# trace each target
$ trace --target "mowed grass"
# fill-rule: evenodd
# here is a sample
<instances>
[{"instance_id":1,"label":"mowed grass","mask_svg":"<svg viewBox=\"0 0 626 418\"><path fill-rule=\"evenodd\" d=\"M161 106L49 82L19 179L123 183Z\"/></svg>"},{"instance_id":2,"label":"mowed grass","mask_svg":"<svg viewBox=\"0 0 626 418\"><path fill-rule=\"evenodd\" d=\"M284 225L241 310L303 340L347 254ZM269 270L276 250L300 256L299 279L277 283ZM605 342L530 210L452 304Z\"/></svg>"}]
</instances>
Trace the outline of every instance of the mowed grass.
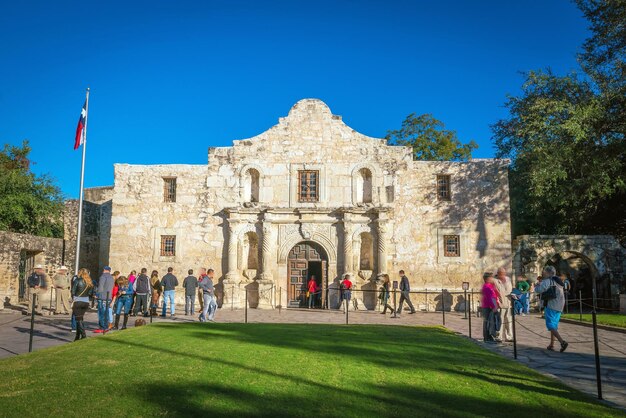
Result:
<instances>
[{"instance_id":1,"label":"mowed grass","mask_svg":"<svg viewBox=\"0 0 626 418\"><path fill-rule=\"evenodd\" d=\"M624 416L622 412L595 402L592 398L486 350L442 328L387 326L344 326L330 325L169 323L155 324L39 351L0 361L0 416L95 417L142 416L314 416L358 417L371 416L433 417L446 416L581 416Z\"/></svg>"},{"instance_id":2,"label":"mowed grass","mask_svg":"<svg viewBox=\"0 0 626 418\"><path fill-rule=\"evenodd\" d=\"M596 319L598 324L619 327L626 328L626 315L618 314L596 314ZM569 313L571 314L563 314L562 317L573 320L580 320L580 314ZM582 322L592 322L592 314L582 314Z\"/></svg>"}]
</instances>

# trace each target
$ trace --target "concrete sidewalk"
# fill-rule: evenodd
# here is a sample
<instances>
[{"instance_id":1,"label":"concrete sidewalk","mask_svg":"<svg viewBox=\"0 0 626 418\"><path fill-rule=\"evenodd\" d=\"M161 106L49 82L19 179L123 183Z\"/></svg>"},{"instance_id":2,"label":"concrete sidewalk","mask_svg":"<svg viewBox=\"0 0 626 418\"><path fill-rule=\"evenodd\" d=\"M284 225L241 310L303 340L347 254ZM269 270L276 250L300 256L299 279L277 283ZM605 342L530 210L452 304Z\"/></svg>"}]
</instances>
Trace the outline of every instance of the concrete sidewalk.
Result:
<instances>
[{"instance_id":1,"label":"concrete sidewalk","mask_svg":"<svg viewBox=\"0 0 626 418\"><path fill-rule=\"evenodd\" d=\"M548 351L549 335L545 328L544 321L536 315L517 317L517 335L518 361L540 372L554 376L570 386L596 397L596 379L592 328L565 323L560 324L561 334L570 344L566 352ZM621 408L626 408L626 334L603 330L599 330L602 378L604 399ZM304 323L345 324L346 317L344 312L300 309L265 310L249 309L248 314L248 323ZM28 352L30 317L15 311L5 309L0 315L0 358ZM37 316L33 343L34 351L72 341L75 336L70 330L70 316ZM441 326L443 321L442 313L417 313L412 315L407 312L396 318L373 311L350 311L348 318L350 324L380 324ZM480 345L509 358L513 358L513 343L495 345L482 343L482 318L472 317L472 338ZM469 321L457 313L446 313L445 317L447 329L469 337ZM218 310L216 317L217 322L244 322L245 310L232 310L226 307ZM93 310L86 314L87 337L101 336L90 331L97 327L97 315ZM179 314L174 318L153 318L154 322L176 322L197 321L197 314L189 317ZM135 318L131 317L128 326L133 327Z\"/></svg>"}]
</instances>

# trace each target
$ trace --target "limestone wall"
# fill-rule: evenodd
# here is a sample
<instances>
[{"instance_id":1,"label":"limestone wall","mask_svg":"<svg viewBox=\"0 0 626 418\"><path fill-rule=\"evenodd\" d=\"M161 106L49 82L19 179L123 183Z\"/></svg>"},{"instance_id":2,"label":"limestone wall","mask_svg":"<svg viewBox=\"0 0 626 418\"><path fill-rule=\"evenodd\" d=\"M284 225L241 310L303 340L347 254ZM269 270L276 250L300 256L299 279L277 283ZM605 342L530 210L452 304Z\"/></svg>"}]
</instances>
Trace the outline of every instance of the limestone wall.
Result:
<instances>
[{"instance_id":1,"label":"limestone wall","mask_svg":"<svg viewBox=\"0 0 626 418\"><path fill-rule=\"evenodd\" d=\"M258 136L234 142L233 147L209 148L207 165L115 165L115 186L112 194L108 264L124 273L144 267L163 273L171 265L182 282L188 268L209 267L215 269L220 282L226 279L230 288L242 289L254 280L263 279L263 286L287 288L287 254L297 242L312 241L321 246L327 257L329 284L344 272L354 273L360 286L367 286L379 272L395 273L401 268L406 270L415 288L458 288L463 281L470 281L473 287L479 287L482 271L511 266L511 250L507 168L506 161L478 160L466 163L434 162L414 162L408 147L388 146L385 140L362 135L346 125L319 100L306 99L297 103L278 124ZM318 171L318 202L299 202L298 195L300 169ZM436 177L439 173L451 175L451 202L438 201L436 194ZM461 257L443 257L443 238L444 234L460 235ZM161 235L176 235L176 256L160 255ZM164 203L164 178L176 177L176 203ZM100 260L104 259L102 251L106 227L100 226ZM247 264L250 259L258 260L252 267ZM258 252L251 257L250 248Z\"/></svg>"},{"instance_id":2,"label":"limestone wall","mask_svg":"<svg viewBox=\"0 0 626 418\"><path fill-rule=\"evenodd\" d=\"M0 231L0 296L1 300L0 309L4 307L5 303L15 305L19 303L19 294L20 280L32 273L32 267L37 264L42 264L49 277L55 273L57 268L64 264L63 251L63 240L58 238L50 238ZM47 292L42 297L41 301L44 307L49 306L50 296ZM28 288L26 290L25 297L27 297Z\"/></svg>"}]
</instances>

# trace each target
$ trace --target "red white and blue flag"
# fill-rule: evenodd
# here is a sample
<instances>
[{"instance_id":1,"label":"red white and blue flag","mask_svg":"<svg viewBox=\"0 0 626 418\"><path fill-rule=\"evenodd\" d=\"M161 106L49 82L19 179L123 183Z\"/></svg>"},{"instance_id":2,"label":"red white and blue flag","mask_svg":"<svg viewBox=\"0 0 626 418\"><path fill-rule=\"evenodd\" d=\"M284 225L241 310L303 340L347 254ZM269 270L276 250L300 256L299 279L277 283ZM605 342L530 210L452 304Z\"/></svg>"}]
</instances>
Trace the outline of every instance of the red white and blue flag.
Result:
<instances>
[{"instance_id":1,"label":"red white and blue flag","mask_svg":"<svg viewBox=\"0 0 626 418\"><path fill-rule=\"evenodd\" d=\"M87 110L87 101L86 101L82 108L81 112L76 131L74 150L78 149L79 147L85 143L86 136L86 132L85 128L86 126Z\"/></svg>"}]
</instances>

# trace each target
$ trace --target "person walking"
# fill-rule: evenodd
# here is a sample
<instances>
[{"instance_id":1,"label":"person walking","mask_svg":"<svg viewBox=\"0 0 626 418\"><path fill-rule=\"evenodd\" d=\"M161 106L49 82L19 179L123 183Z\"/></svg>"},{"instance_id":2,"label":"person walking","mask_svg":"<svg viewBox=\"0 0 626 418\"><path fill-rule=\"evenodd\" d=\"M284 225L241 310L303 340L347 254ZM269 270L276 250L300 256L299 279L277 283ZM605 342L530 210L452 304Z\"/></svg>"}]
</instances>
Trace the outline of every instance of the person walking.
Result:
<instances>
[{"instance_id":1,"label":"person walking","mask_svg":"<svg viewBox=\"0 0 626 418\"><path fill-rule=\"evenodd\" d=\"M94 287L88 271L84 268L79 270L72 284L71 294L73 299L72 312L76 322L76 334L75 341L87 338L83 321L84 320L84 316L90 305L90 296L94 291Z\"/></svg>"},{"instance_id":2,"label":"person walking","mask_svg":"<svg viewBox=\"0 0 626 418\"><path fill-rule=\"evenodd\" d=\"M214 286L213 282L214 270L210 268L205 276L204 276L199 284L199 288L201 288L203 292L204 305L203 310L199 317L200 322L213 321L217 307L215 300L214 293Z\"/></svg>"},{"instance_id":3,"label":"person walking","mask_svg":"<svg viewBox=\"0 0 626 418\"><path fill-rule=\"evenodd\" d=\"M69 301L70 297L70 279L68 275L68 268L65 266L61 266L58 270L57 274L53 277L53 285L55 289L56 294L55 309L55 314L62 314L66 315L69 314L69 309L70 305ZM62 313L61 308L63 308Z\"/></svg>"},{"instance_id":4,"label":"person walking","mask_svg":"<svg viewBox=\"0 0 626 418\"><path fill-rule=\"evenodd\" d=\"M204 301L203 290L198 285L197 292L198 300L200 308L198 312L200 313L203 311L204 307ZM198 282L199 284L206 275L207 275L207 271L206 268L200 268L199 273Z\"/></svg>"},{"instance_id":5,"label":"person walking","mask_svg":"<svg viewBox=\"0 0 626 418\"><path fill-rule=\"evenodd\" d=\"M307 290L309 294L308 307L310 309L314 308L316 305L316 301L318 289L318 286L316 280L315 275L311 275L311 277L308 282L307 285Z\"/></svg>"},{"instance_id":6,"label":"person walking","mask_svg":"<svg viewBox=\"0 0 626 418\"><path fill-rule=\"evenodd\" d=\"M101 333L106 331L109 329L111 308L110 306L113 288L114 286L114 279L111 273L111 267L105 266L102 274L98 280L98 284L96 293L98 312L98 318L99 328L93 331L96 333Z\"/></svg>"},{"instance_id":7,"label":"person walking","mask_svg":"<svg viewBox=\"0 0 626 418\"><path fill-rule=\"evenodd\" d=\"M133 315L136 316L140 311L143 316L148 316L148 296L151 291L151 287L150 280L147 275L147 269L142 267L140 275L136 279L133 286L134 291L136 295L134 304Z\"/></svg>"},{"instance_id":8,"label":"person walking","mask_svg":"<svg viewBox=\"0 0 626 418\"><path fill-rule=\"evenodd\" d=\"M410 285L408 277L405 274L405 270L400 270L399 274L401 278L400 283L400 291L401 295L400 297L399 306L397 310L397 315L401 314L404 302L406 301L408 306L410 309L410 314L415 314L416 311L410 299Z\"/></svg>"},{"instance_id":9,"label":"person walking","mask_svg":"<svg viewBox=\"0 0 626 418\"><path fill-rule=\"evenodd\" d=\"M151 297L150 316L157 316L157 311L159 299L162 292L162 288L160 279L157 270L153 270L151 274L150 280L151 290L152 294Z\"/></svg>"},{"instance_id":10,"label":"person walking","mask_svg":"<svg viewBox=\"0 0 626 418\"><path fill-rule=\"evenodd\" d=\"M383 304L384 308L381 314L385 314L388 308L393 315L394 309L389 305L390 291L390 278L388 274L382 274L383 282L380 293L379 298L381 300L381 304Z\"/></svg>"},{"instance_id":11,"label":"person walking","mask_svg":"<svg viewBox=\"0 0 626 418\"><path fill-rule=\"evenodd\" d=\"M183 280L183 287L185 290L185 316L187 316L194 313L194 304L196 296L196 291L198 287L198 280L193 274L193 270L189 268L188 272L188 276Z\"/></svg>"},{"instance_id":12,"label":"person walking","mask_svg":"<svg viewBox=\"0 0 626 418\"><path fill-rule=\"evenodd\" d=\"M136 295L134 290L134 286L137 276L136 270L132 270L128 275L128 279L130 284L133 289L133 298L130 310L131 310L131 316L135 316L137 314L133 314L136 301Z\"/></svg>"},{"instance_id":13,"label":"person walking","mask_svg":"<svg viewBox=\"0 0 626 418\"><path fill-rule=\"evenodd\" d=\"M554 347L555 339L561 344L560 352L564 352L568 346L568 342L562 338L558 330L558 326L565 302L564 293L564 289L565 285L560 277L556 276L556 269L552 266L546 266L543 270L542 274L543 278L539 286L535 290L542 298L542 300L547 301L544 305L544 315L547 329L550 333L550 344L547 349L553 351Z\"/></svg>"},{"instance_id":14,"label":"person walking","mask_svg":"<svg viewBox=\"0 0 626 418\"><path fill-rule=\"evenodd\" d=\"M35 314L41 315L42 313L40 309L40 297L47 291L47 277L44 272L43 265L40 264L36 265L32 274L28 277L27 282L29 289L29 305L28 312L23 313L28 315L32 312L34 303Z\"/></svg>"},{"instance_id":15,"label":"person walking","mask_svg":"<svg viewBox=\"0 0 626 418\"><path fill-rule=\"evenodd\" d=\"M163 296L162 317L166 317L167 305L170 304L170 316L173 317L175 316L175 288L179 285L178 281L176 277L173 273L173 268L168 266L168 273L162 278L161 283L163 287Z\"/></svg>"},{"instance_id":16,"label":"person walking","mask_svg":"<svg viewBox=\"0 0 626 418\"><path fill-rule=\"evenodd\" d=\"M512 325L511 301L509 297L513 289L511 279L506 274L506 270L502 267L497 269L497 273L495 282L498 295L498 303L501 321L500 323L500 327L497 331L497 335L496 339L506 342L510 342L513 340Z\"/></svg>"},{"instance_id":17,"label":"person walking","mask_svg":"<svg viewBox=\"0 0 626 418\"><path fill-rule=\"evenodd\" d=\"M131 311L131 307L133 302L133 286L126 276L120 276L117 280L117 291L114 302L115 310L115 323L113 329L118 330L119 326L120 316L123 310L124 315L123 324L121 329L123 330L127 328L128 317Z\"/></svg>"},{"instance_id":18,"label":"person walking","mask_svg":"<svg viewBox=\"0 0 626 418\"><path fill-rule=\"evenodd\" d=\"M496 343L497 315L498 304L497 299L497 291L494 282L493 274L489 272L483 273L483 279L484 283L481 292L482 296L481 305L483 320L483 341L487 343Z\"/></svg>"}]
</instances>

